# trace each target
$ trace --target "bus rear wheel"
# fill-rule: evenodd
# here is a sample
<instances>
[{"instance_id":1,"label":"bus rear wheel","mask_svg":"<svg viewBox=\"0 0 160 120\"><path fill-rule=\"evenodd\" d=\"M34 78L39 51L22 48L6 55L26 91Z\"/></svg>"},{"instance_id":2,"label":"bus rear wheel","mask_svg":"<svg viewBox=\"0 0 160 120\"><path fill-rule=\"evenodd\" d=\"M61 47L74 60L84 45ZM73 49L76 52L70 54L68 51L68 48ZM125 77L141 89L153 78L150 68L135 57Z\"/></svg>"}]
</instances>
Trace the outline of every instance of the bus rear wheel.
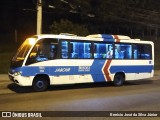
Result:
<instances>
[{"instance_id":1,"label":"bus rear wheel","mask_svg":"<svg viewBox=\"0 0 160 120\"><path fill-rule=\"evenodd\" d=\"M48 88L49 84L46 78L44 77L42 77L38 76L34 78L32 86L35 91L40 92L44 91Z\"/></svg>"},{"instance_id":2,"label":"bus rear wheel","mask_svg":"<svg viewBox=\"0 0 160 120\"><path fill-rule=\"evenodd\" d=\"M125 78L123 74L116 74L114 78L113 84L116 86L122 86L124 84Z\"/></svg>"}]
</instances>

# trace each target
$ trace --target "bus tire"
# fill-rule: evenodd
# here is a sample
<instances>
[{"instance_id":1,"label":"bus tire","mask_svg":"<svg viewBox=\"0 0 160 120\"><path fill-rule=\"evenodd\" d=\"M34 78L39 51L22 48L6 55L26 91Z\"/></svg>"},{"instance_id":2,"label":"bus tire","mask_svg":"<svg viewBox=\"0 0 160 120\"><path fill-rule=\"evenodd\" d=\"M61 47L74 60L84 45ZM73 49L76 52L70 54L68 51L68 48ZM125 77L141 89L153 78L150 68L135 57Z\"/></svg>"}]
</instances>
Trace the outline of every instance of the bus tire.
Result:
<instances>
[{"instance_id":1,"label":"bus tire","mask_svg":"<svg viewBox=\"0 0 160 120\"><path fill-rule=\"evenodd\" d=\"M113 82L114 86L122 86L123 85L125 80L125 76L122 74L116 74L114 77L114 81Z\"/></svg>"},{"instance_id":2,"label":"bus tire","mask_svg":"<svg viewBox=\"0 0 160 120\"><path fill-rule=\"evenodd\" d=\"M44 91L48 88L49 84L48 80L44 77L38 76L34 78L32 86L35 91L40 92Z\"/></svg>"}]
</instances>

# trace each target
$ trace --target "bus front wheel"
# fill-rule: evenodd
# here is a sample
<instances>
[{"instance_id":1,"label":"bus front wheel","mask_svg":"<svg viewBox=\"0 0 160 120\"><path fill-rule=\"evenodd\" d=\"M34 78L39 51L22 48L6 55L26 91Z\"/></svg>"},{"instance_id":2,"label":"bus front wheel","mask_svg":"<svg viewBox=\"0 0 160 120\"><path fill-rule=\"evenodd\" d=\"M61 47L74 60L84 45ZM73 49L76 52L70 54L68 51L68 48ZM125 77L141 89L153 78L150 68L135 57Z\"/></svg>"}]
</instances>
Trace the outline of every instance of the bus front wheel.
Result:
<instances>
[{"instance_id":1,"label":"bus front wheel","mask_svg":"<svg viewBox=\"0 0 160 120\"><path fill-rule=\"evenodd\" d=\"M49 84L45 77L42 77L38 76L34 78L32 86L35 91L40 92L44 91L48 88Z\"/></svg>"},{"instance_id":2,"label":"bus front wheel","mask_svg":"<svg viewBox=\"0 0 160 120\"><path fill-rule=\"evenodd\" d=\"M114 78L113 84L116 86L122 86L125 80L125 76L122 74L116 74Z\"/></svg>"}]
</instances>

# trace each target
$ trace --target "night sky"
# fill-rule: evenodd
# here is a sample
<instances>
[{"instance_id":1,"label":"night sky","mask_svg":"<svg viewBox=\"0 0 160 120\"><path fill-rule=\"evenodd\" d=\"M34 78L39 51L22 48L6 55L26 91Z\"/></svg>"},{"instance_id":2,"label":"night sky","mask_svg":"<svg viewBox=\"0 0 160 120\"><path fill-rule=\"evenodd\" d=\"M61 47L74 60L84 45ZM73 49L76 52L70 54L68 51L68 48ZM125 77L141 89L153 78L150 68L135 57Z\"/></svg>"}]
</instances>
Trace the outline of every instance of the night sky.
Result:
<instances>
[{"instance_id":1,"label":"night sky","mask_svg":"<svg viewBox=\"0 0 160 120\"><path fill-rule=\"evenodd\" d=\"M0 43L15 42L15 32L17 32L17 41L23 42L24 39L28 37L36 34L37 15L36 10L36 1L38 0L0 0L0 15L1 13L0 25L1 29L0 30ZM46 2L43 3L43 14L42 27L42 31L45 35L45 33L49 33L49 27L53 22L53 21L61 19L63 17L65 20L65 17L72 19L69 15L64 12L66 12L65 10L67 9L63 9L63 5L65 5L65 3L64 3L59 0L42 0ZM56 4L59 6L55 9L49 8L48 5L52 5L52 4ZM75 16L73 17L76 19L77 19Z\"/></svg>"},{"instance_id":2,"label":"night sky","mask_svg":"<svg viewBox=\"0 0 160 120\"><path fill-rule=\"evenodd\" d=\"M88 0L84 1L78 0L43 0L43 12L42 29L42 33L51 33L49 28L52 23L56 21L60 21L62 19L66 19L71 21L80 25L86 25L90 29L89 33L106 33L127 35L135 37L140 36L152 38L150 37L155 36L158 38L160 31L159 32L160 25L159 18L160 20L159 11L160 11L159 7L160 3L159 0L144 0L140 1L134 0L127 1L123 0L114 0L114 2L111 0ZM17 42L23 42L25 38L36 34L36 20L37 16L36 9L36 0L0 0L0 39L0 43L6 43L11 42L15 43L16 39L15 38L15 32L17 35ZM77 12L78 10L78 14L74 14L73 8L75 8ZM54 9L48 7L50 5L56 6ZM95 17L88 17L89 13L91 15L95 15ZM64 2L68 2L67 4Z\"/></svg>"},{"instance_id":3,"label":"night sky","mask_svg":"<svg viewBox=\"0 0 160 120\"><path fill-rule=\"evenodd\" d=\"M18 36L18 39L22 39L31 35L36 34L36 5L34 0L1 0L0 3L1 4L0 9L1 18L0 21L0 28L1 26L0 33L0 42L4 42L3 43L7 41L14 41L15 37L15 31L17 31Z\"/></svg>"}]
</instances>

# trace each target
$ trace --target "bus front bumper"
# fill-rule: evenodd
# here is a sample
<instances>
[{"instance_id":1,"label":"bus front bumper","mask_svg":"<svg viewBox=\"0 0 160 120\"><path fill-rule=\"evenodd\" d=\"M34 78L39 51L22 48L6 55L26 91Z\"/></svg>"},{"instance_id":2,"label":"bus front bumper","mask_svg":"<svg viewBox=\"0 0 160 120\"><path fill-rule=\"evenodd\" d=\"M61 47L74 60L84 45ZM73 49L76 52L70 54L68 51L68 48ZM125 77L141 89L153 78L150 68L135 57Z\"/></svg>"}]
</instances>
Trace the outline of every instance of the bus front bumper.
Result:
<instances>
[{"instance_id":1,"label":"bus front bumper","mask_svg":"<svg viewBox=\"0 0 160 120\"><path fill-rule=\"evenodd\" d=\"M15 83L21 86L32 86L33 77L26 77L24 76L11 74L9 73L8 75L10 80Z\"/></svg>"}]
</instances>

